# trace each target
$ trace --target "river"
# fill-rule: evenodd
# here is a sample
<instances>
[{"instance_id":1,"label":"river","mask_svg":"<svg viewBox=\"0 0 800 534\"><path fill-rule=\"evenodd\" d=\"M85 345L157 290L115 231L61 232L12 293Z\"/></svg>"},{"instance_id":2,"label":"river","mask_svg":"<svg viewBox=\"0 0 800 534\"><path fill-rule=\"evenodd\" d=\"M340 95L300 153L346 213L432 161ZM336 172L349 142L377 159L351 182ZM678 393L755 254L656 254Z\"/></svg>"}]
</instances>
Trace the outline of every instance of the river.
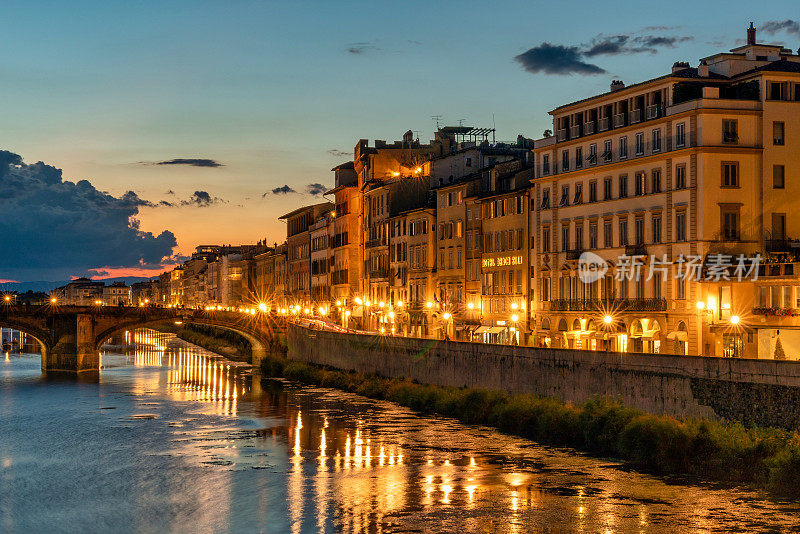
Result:
<instances>
[{"instance_id":1,"label":"river","mask_svg":"<svg viewBox=\"0 0 800 534\"><path fill-rule=\"evenodd\" d=\"M363 532L657 532L788 531L800 528L800 511L796 505L772 502L759 493L732 488L667 481L628 470L613 461L600 460L504 435L484 427L468 427L446 418L420 417L401 407L327 389L301 387L276 380L253 384L245 368L167 335L145 330L135 333L142 345L130 353L103 353L99 382L43 379L38 354L4 354L0 372L0 532L270 532L280 533Z\"/></svg>"}]
</instances>

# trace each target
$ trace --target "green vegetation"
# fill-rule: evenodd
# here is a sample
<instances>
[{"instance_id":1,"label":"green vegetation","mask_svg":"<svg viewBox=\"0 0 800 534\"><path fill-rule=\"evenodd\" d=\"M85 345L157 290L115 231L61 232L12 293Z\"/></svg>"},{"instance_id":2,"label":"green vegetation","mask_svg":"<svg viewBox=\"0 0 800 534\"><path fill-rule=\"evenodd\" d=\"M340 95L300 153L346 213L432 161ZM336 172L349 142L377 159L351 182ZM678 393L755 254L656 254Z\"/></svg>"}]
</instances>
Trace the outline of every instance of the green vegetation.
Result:
<instances>
[{"instance_id":1,"label":"green vegetation","mask_svg":"<svg viewBox=\"0 0 800 534\"><path fill-rule=\"evenodd\" d=\"M630 462L642 470L661 475L691 475L710 480L759 485L782 497L800 499L800 437L799 433L772 428L746 428L739 424L716 421L680 420L672 417L651 415L607 399L597 398L577 406L549 398L478 389L435 386L371 375L340 371L268 356L262 363L263 376L281 376L301 382L339 389L369 397L395 402L425 414L436 413L456 418L465 423L489 425L508 433L553 445L572 447L595 455L616 457Z\"/></svg>"},{"instance_id":2,"label":"green vegetation","mask_svg":"<svg viewBox=\"0 0 800 534\"><path fill-rule=\"evenodd\" d=\"M156 330L167 332L172 332L178 337L188 342L199 346L233 360L249 362L251 358L251 350L250 343L245 338L234 332L225 329L204 325L187 324L179 325L159 325Z\"/></svg>"}]
</instances>

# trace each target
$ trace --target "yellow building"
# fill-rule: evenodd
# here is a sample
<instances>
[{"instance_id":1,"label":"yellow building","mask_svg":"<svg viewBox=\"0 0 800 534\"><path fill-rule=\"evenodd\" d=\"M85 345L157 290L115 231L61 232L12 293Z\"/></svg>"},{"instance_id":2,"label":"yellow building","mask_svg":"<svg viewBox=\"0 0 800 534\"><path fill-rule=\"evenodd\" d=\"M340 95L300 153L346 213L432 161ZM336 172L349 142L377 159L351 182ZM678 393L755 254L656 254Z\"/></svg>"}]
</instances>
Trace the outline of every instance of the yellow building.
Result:
<instances>
[{"instance_id":1,"label":"yellow building","mask_svg":"<svg viewBox=\"0 0 800 534\"><path fill-rule=\"evenodd\" d=\"M753 29L746 45L702 59L697 69L676 62L670 74L628 87L616 80L609 92L552 110L555 137L537 141L535 151L537 175L530 199L537 210L532 221L535 230L536 322L540 344L581 348L728 356L757 356L759 342L763 347L778 325L772 317L758 312L754 295L761 295L761 304L795 302L796 292L784 266L775 283L736 274L748 274L757 253L767 261L777 261L776 249L787 248L786 238L800 231L788 217L797 176L798 140L790 134L800 130L800 57L779 46L756 44ZM792 290L773 290L760 288L779 284Z\"/></svg>"}]
</instances>

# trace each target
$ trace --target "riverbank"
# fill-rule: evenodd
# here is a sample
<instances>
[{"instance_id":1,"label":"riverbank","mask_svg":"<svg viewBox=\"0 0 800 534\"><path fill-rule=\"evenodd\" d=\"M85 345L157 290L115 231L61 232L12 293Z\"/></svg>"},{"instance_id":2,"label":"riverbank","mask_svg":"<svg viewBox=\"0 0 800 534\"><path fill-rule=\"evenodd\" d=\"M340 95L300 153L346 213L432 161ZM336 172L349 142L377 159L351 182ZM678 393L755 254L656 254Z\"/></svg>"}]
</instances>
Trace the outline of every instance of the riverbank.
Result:
<instances>
[{"instance_id":1,"label":"riverbank","mask_svg":"<svg viewBox=\"0 0 800 534\"><path fill-rule=\"evenodd\" d=\"M251 363L252 354L249 342L242 337L230 331L203 325L159 325L152 328L158 331L173 333L179 338L229 359L241 362Z\"/></svg>"},{"instance_id":2,"label":"riverbank","mask_svg":"<svg viewBox=\"0 0 800 534\"><path fill-rule=\"evenodd\" d=\"M659 475L697 477L704 480L759 486L782 498L800 499L800 437L799 433L774 428L746 427L740 424L705 420L680 420L673 417L652 415L607 399L593 399L577 406L549 398L481 389L434 386L403 380L332 369L270 356L262 361L262 372L265 377L283 377L303 383L339 389L372 398L394 402L424 414L439 414L457 419L465 423L492 426L504 432L551 445L571 447L598 456L609 456L629 462L639 469Z\"/></svg>"}]
</instances>

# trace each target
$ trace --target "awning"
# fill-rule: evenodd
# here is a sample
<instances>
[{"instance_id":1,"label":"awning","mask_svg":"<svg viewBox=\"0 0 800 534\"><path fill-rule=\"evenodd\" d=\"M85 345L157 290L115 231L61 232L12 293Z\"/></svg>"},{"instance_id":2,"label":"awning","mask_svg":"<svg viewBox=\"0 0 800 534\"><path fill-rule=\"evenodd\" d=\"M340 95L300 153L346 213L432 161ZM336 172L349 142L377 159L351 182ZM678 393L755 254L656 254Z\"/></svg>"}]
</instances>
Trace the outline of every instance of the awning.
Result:
<instances>
[{"instance_id":1,"label":"awning","mask_svg":"<svg viewBox=\"0 0 800 534\"><path fill-rule=\"evenodd\" d=\"M506 330L506 327L498 326L492 326L494 327L489 327L487 331L484 333L492 334L496 334L502 332Z\"/></svg>"},{"instance_id":2,"label":"awning","mask_svg":"<svg viewBox=\"0 0 800 534\"><path fill-rule=\"evenodd\" d=\"M481 334L486 332L492 327L484 326L479 326L475 331L474 333L477 334Z\"/></svg>"},{"instance_id":3,"label":"awning","mask_svg":"<svg viewBox=\"0 0 800 534\"><path fill-rule=\"evenodd\" d=\"M473 331L479 328L480 326L481 325L469 324L464 326L464 329L468 331Z\"/></svg>"},{"instance_id":4,"label":"awning","mask_svg":"<svg viewBox=\"0 0 800 534\"><path fill-rule=\"evenodd\" d=\"M667 336L667 339L675 339L680 341L687 342L688 340L688 333L684 331L672 331L674 332L670 332Z\"/></svg>"}]
</instances>

